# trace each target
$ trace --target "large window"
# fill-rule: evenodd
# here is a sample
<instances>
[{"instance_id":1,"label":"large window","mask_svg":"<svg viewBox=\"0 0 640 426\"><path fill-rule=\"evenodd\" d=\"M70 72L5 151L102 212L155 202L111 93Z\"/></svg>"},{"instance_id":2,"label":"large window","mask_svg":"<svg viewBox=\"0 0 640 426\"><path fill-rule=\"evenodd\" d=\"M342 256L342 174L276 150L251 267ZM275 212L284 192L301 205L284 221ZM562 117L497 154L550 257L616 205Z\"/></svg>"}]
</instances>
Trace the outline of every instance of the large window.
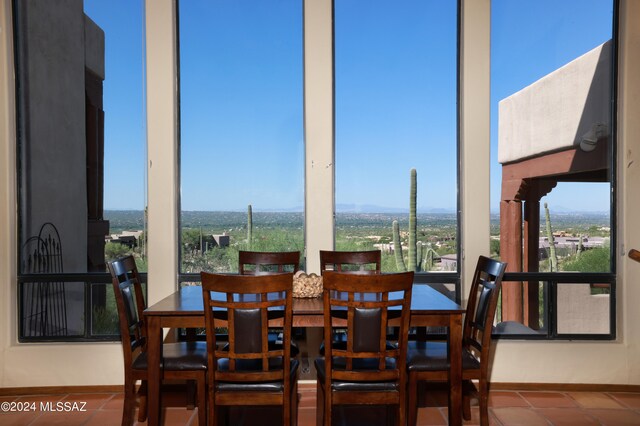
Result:
<instances>
[{"instance_id":1,"label":"large window","mask_svg":"<svg viewBox=\"0 0 640 426\"><path fill-rule=\"evenodd\" d=\"M364 3L345 0L335 0L335 72L336 250L382 249L384 272L411 270L419 272L458 271L457 192L457 1L409 0L398 2L378 0Z\"/></svg>"},{"instance_id":2,"label":"large window","mask_svg":"<svg viewBox=\"0 0 640 426\"><path fill-rule=\"evenodd\" d=\"M83 2L14 2L17 76L19 201L19 336L22 341L48 340L112 339L118 334L117 315L110 278L106 272L106 261L132 252L136 257L141 270L145 270L144 247L144 212L145 144L143 97L143 1L87 0Z\"/></svg>"},{"instance_id":3,"label":"large window","mask_svg":"<svg viewBox=\"0 0 640 426\"><path fill-rule=\"evenodd\" d=\"M300 0L269 2L256 0L228 1L191 0L179 2L180 82L181 273L198 273L202 270L218 272L238 271L238 250L275 251L304 251L303 231L304 153L303 135L302 56L302 4Z\"/></svg>"},{"instance_id":4,"label":"large window","mask_svg":"<svg viewBox=\"0 0 640 426\"><path fill-rule=\"evenodd\" d=\"M614 16L615 0L527 1L496 0L492 2L491 60L492 142L491 198L492 216L491 247L494 255L509 263L507 280L503 286L498 328L501 333L547 338L566 337L611 338L615 336L615 282L612 244L614 187L613 154L615 147L614 74L615 52Z\"/></svg>"}]
</instances>

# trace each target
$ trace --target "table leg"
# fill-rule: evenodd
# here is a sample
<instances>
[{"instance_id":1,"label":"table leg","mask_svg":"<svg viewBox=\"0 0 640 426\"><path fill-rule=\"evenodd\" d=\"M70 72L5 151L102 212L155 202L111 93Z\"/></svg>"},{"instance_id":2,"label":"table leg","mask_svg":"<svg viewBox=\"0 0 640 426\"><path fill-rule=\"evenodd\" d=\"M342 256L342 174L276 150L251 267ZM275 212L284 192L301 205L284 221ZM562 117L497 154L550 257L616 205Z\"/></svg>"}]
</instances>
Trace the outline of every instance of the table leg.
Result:
<instances>
[{"instance_id":1,"label":"table leg","mask_svg":"<svg viewBox=\"0 0 640 426\"><path fill-rule=\"evenodd\" d=\"M160 424L160 390L161 380L160 363L162 348L162 330L160 324L160 318L155 316L149 316L147 319L147 331L148 335L147 350L148 363L147 376L147 384L148 424L152 426Z\"/></svg>"},{"instance_id":2,"label":"table leg","mask_svg":"<svg viewBox=\"0 0 640 426\"><path fill-rule=\"evenodd\" d=\"M461 315L450 315L449 336L449 354L450 360L449 384L450 388L448 414L449 420L449 425L453 425L457 426L462 424L462 335L462 319Z\"/></svg>"}]
</instances>

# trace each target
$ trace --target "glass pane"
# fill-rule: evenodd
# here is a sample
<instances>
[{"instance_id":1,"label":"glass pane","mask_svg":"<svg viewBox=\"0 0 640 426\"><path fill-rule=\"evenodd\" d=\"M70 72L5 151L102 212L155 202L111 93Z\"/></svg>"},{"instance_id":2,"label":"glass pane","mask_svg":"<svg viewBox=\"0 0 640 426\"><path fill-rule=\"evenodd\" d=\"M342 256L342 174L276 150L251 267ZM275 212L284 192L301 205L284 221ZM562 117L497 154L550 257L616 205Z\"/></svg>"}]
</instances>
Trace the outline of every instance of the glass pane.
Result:
<instances>
[{"instance_id":1,"label":"glass pane","mask_svg":"<svg viewBox=\"0 0 640 426\"><path fill-rule=\"evenodd\" d=\"M127 1L85 0L85 12L105 33L104 124L104 217L109 226L104 249L104 257L107 262L130 254L134 255L139 271L147 271L145 243L146 239L146 148L144 92L144 5L142 0Z\"/></svg>"},{"instance_id":2,"label":"glass pane","mask_svg":"<svg viewBox=\"0 0 640 426\"><path fill-rule=\"evenodd\" d=\"M181 204L182 272L199 272L203 270L222 272L238 270L238 250L273 251L303 251L303 213L304 169L302 67L302 5L300 0L266 2L250 0L238 1L198 1L180 2L181 184Z\"/></svg>"},{"instance_id":3,"label":"glass pane","mask_svg":"<svg viewBox=\"0 0 640 426\"><path fill-rule=\"evenodd\" d=\"M549 286L547 282L539 281L522 282L518 281L502 281L501 296L498 301L493 333L503 335L547 336L549 327L548 322L549 315L548 310L549 302ZM522 319L514 319L513 311L519 309L523 312Z\"/></svg>"},{"instance_id":4,"label":"glass pane","mask_svg":"<svg viewBox=\"0 0 640 426\"><path fill-rule=\"evenodd\" d=\"M111 335L120 335L119 324L119 320L115 297L111 284L91 284L91 334L95 336L102 335L110 336Z\"/></svg>"},{"instance_id":5,"label":"glass pane","mask_svg":"<svg viewBox=\"0 0 640 426\"><path fill-rule=\"evenodd\" d=\"M72 337L83 337L85 333L85 325L84 321L85 309L84 301L85 291L85 283L79 282L46 282L25 282L20 284L20 339L62 339Z\"/></svg>"},{"instance_id":6,"label":"glass pane","mask_svg":"<svg viewBox=\"0 0 640 426\"><path fill-rule=\"evenodd\" d=\"M611 334L610 314L611 304L611 284L557 284L557 334Z\"/></svg>"},{"instance_id":7,"label":"glass pane","mask_svg":"<svg viewBox=\"0 0 640 426\"><path fill-rule=\"evenodd\" d=\"M368 2L364 8L360 2L344 0L335 2L336 230L336 250L361 250L382 249L382 270L389 272L407 269L422 271L451 270L452 263L443 261L446 254L456 260L457 198L457 133L456 110L457 88L457 2L434 0L376 1ZM394 221L398 223L394 245ZM412 169L416 170L415 181L412 175Z\"/></svg>"},{"instance_id":8,"label":"glass pane","mask_svg":"<svg viewBox=\"0 0 640 426\"><path fill-rule=\"evenodd\" d=\"M614 120L611 108L614 96L612 89L613 43L613 0L524 1L493 0L491 10L491 206L492 211L491 250L493 255L508 263L508 272L611 272L611 151L615 141L612 137ZM526 313L541 303L532 292L519 304L521 288L508 285L503 291L503 315L506 320L527 324Z\"/></svg>"},{"instance_id":9,"label":"glass pane","mask_svg":"<svg viewBox=\"0 0 640 426\"><path fill-rule=\"evenodd\" d=\"M492 251L508 262L510 271L554 271L610 272L611 177L610 162L612 139L612 40L613 2L609 0L571 0L560 2L549 0L533 2L498 0L492 3L492 65L491 69L492 125L492 210L493 214ZM592 250L601 251L606 264L579 261L579 257Z\"/></svg>"},{"instance_id":10,"label":"glass pane","mask_svg":"<svg viewBox=\"0 0 640 426\"><path fill-rule=\"evenodd\" d=\"M111 226L111 209L129 210L127 214L141 216L144 209L145 142L143 96L143 5L141 0L125 1L86 0L78 2L15 2L16 26L18 133L20 249L20 274L42 274L106 272L106 243L122 230ZM60 337L85 335L85 318L93 312L87 304L86 283L22 283L21 298L22 325L37 317L46 326L21 329L21 337ZM143 254L135 249L139 242L136 236L126 249L142 259ZM144 225L141 220L133 230L139 238L143 233ZM49 327L53 318L65 327ZM100 301L106 302L105 286Z\"/></svg>"}]
</instances>

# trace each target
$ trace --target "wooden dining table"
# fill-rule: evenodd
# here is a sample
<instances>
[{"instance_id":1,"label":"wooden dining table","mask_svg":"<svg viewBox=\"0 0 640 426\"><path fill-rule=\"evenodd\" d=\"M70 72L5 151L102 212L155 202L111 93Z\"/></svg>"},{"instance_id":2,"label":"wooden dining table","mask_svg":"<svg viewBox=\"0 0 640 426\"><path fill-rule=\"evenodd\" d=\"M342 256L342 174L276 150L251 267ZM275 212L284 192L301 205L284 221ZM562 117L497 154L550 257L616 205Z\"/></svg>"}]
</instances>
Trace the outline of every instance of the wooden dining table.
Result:
<instances>
[{"instance_id":1,"label":"wooden dining table","mask_svg":"<svg viewBox=\"0 0 640 426\"><path fill-rule=\"evenodd\" d=\"M147 325L148 341L147 345L148 369L148 381L147 385L148 397L148 425L158 425L161 417L160 396L161 375L160 367L163 333L164 328L205 328L202 292L201 286L183 286L179 290L146 309L143 314ZM465 311L461 306L426 284L414 284L412 291L411 316L411 326L428 326L447 327L450 362L449 404L448 411L450 425L462 425L462 317ZM295 298L293 302L293 327L324 327L322 298L302 299Z\"/></svg>"}]
</instances>

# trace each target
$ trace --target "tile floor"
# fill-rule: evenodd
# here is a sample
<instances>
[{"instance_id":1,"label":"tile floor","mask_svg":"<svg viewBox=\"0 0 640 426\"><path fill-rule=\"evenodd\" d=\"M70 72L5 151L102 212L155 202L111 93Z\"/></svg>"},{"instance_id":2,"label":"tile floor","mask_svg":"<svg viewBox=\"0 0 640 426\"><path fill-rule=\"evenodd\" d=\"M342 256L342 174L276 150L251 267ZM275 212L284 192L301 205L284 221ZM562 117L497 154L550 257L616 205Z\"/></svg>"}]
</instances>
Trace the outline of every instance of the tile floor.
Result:
<instances>
[{"instance_id":1,"label":"tile floor","mask_svg":"<svg viewBox=\"0 0 640 426\"><path fill-rule=\"evenodd\" d=\"M540 425L570 426L579 425L640 425L640 393L617 392L505 391L501 390L490 392L490 425L504 426L519 425L527 426ZM94 393L90 394L72 394L9 396L0 397L0 403L7 403L15 409L21 406L36 410L17 412L6 412L4 404L0 417L0 425L120 425L123 397L122 393ZM197 425L197 411L184 408L184 397L182 393L171 393L164 399L165 411L165 425ZM439 391L427 392L426 407L419 409L419 425L446 425L446 393ZM310 426L315 424L315 384L302 384L299 389L300 397L298 421L300 426ZM345 418L339 423L350 426L374 424L385 418L384 411L372 409L357 412L346 410L340 414ZM263 409L249 414L234 416L230 424L255 425L265 425L265 419L273 419L274 415ZM472 410L473 419L465 424L478 424L478 410L475 406Z\"/></svg>"}]
</instances>

